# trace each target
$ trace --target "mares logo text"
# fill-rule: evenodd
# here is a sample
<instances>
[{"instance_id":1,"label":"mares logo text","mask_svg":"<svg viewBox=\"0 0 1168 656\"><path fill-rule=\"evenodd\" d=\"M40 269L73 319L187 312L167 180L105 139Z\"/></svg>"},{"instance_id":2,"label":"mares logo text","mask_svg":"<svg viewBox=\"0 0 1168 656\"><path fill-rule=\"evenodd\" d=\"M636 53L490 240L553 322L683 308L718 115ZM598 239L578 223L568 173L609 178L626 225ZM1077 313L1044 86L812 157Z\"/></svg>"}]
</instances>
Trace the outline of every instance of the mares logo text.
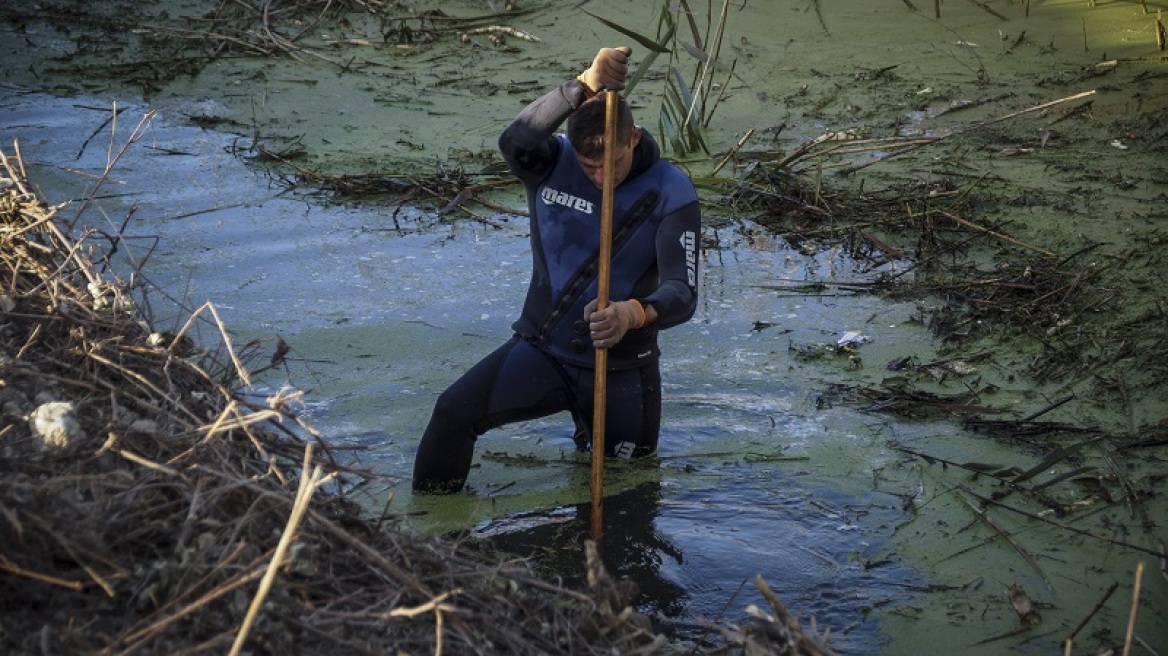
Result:
<instances>
[{"instance_id":1,"label":"mares logo text","mask_svg":"<svg viewBox=\"0 0 1168 656\"><path fill-rule=\"evenodd\" d=\"M555 190L549 187L544 187L541 193L541 197L545 204L557 204L587 214L593 214L593 203L576 196Z\"/></svg>"},{"instance_id":2,"label":"mares logo text","mask_svg":"<svg viewBox=\"0 0 1168 656\"><path fill-rule=\"evenodd\" d=\"M685 231L681 236L679 241L685 252L685 256L687 275L687 280L690 287L696 288L697 284L696 236L695 232L689 231Z\"/></svg>"}]
</instances>

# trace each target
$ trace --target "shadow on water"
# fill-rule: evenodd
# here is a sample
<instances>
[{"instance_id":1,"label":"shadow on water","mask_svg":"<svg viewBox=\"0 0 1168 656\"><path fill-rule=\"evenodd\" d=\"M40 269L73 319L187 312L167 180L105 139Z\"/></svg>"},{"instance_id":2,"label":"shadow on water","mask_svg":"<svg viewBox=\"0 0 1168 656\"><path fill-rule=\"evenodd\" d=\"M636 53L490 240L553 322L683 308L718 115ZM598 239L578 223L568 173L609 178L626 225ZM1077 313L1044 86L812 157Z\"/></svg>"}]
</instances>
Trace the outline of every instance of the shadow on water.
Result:
<instances>
[{"instance_id":1,"label":"shadow on water","mask_svg":"<svg viewBox=\"0 0 1168 656\"><path fill-rule=\"evenodd\" d=\"M679 564L684 563L684 553L657 526L662 507L661 481L645 481L606 498L604 503L602 537L598 544L602 558L610 573L634 582L639 592L633 599L642 611L664 618L677 618L683 613L689 595L684 587L666 576L662 566L667 562ZM587 585L585 563L580 557L584 541L591 538L592 503L588 502L537 512L518 513L476 527L475 535L504 551L531 559L542 574L562 580L572 587L582 588Z\"/></svg>"},{"instance_id":2,"label":"shadow on water","mask_svg":"<svg viewBox=\"0 0 1168 656\"><path fill-rule=\"evenodd\" d=\"M893 512L822 490L813 492L792 481L749 468L736 480L682 487L660 475L643 474L646 479L605 498L600 553L609 572L636 585L635 606L655 619L659 629L681 639L698 641L707 636L711 622L743 616L747 605L767 606L754 584L758 576L803 616L831 629L837 637L833 644L846 653L874 653L883 644L876 621L865 619L871 609L904 601L923 585L919 577L902 564L870 556L878 540L856 521L892 521ZM583 542L590 537L592 504L578 503L545 511L518 513L477 526L474 535L500 550L531 559L538 573L581 587L587 586L587 572L580 556Z\"/></svg>"}]
</instances>

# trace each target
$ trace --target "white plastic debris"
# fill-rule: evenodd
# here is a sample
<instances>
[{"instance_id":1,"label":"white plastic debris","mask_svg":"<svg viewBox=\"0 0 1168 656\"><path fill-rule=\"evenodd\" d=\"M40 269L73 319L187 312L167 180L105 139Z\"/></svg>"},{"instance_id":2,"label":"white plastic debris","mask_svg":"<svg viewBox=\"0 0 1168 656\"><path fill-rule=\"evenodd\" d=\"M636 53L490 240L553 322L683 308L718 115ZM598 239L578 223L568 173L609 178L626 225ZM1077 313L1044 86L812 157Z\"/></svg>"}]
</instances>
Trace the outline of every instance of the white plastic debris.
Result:
<instances>
[{"instance_id":1,"label":"white plastic debris","mask_svg":"<svg viewBox=\"0 0 1168 656\"><path fill-rule=\"evenodd\" d=\"M40 404L29 417L30 426L35 437L39 438L44 448L63 449L79 439L82 435L81 427L75 415L75 405L71 402L54 402Z\"/></svg>"},{"instance_id":2,"label":"white plastic debris","mask_svg":"<svg viewBox=\"0 0 1168 656\"><path fill-rule=\"evenodd\" d=\"M857 346L872 341L870 337L857 331L848 331L843 333L837 342L837 346Z\"/></svg>"}]
</instances>

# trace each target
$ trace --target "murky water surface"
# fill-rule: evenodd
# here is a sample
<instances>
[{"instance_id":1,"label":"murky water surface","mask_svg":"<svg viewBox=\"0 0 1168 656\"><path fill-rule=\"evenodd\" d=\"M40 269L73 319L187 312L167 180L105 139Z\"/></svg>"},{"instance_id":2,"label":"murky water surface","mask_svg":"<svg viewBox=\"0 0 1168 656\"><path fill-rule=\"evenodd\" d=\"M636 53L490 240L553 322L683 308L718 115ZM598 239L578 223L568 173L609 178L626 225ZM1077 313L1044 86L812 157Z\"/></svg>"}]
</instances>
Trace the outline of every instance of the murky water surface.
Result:
<instances>
[{"instance_id":1,"label":"murky water surface","mask_svg":"<svg viewBox=\"0 0 1168 656\"><path fill-rule=\"evenodd\" d=\"M360 490L376 505L392 494L391 510L414 513L420 529L472 534L534 558L544 570L582 583L581 540L589 534L589 459L572 451L570 420L564 415L496 431L481 439L469 494L448 498L411 498L408 483L414 447L438 392L504 337L526 287L528 247L523 220L498 216L502 229L470 221L441 221L377 206L343 207L289 194L226 152L232 137L154 121L146 139L125 154L94 207L112 231L133 211L124 254L134 260L150 259L144 272L159 289L191 308L211 299L238 343L279 335L293 346L289 369L262 382L269 390L284 383L306 390L308 419L339 447L352 450L357 464L387 476L391 484ZM921 484L886 446L887 439L971 440L953 422L898 422L821 402L828 382L879 377L882 364L907 354L928 359L934 346L915 305L831 290L813 294L789 291L786 284L846 280L855 273L849 260L832 251L807 256L740 224L709 231L702 267L702 304L693 322L666 333L664 416L660 463L611 463L606 473L604 555L611 568L640 584L640 605L681 635L701 636L703 619L738 617L748 604L765 604L753 585L759 575L792 607L833 629L836 645L851 653L879 652L889 639L875 617L878 608L921 608L930 576L899 555L894 529L908 518L901 508ZM101 170L109 143L79 143L105 116L78 107L86 102L28 96L5 101L38 184L50 198L84 197L94 182L77 171ZM852 355L837 355L831 347L849 330L871 338ZM186 314L155 295L161 327L186 321ZM922 550L960 551L969 541L948 545L931 531L920 536ZM985 440L977 449L985 460L1009 458L1004 448ZM965 574L968 585L1009 585L972 570ZM804 364L791 351L824 351L825 355ZM203 339L215 339L215 327L204 324Z\"/></svg>"},{"instance_id":2,"label":"murky water surface","mask_svg":"<svg viewBox=\"0 0 1168 656\"><path fill-rule=\"evenodd\" d=\"M945 356L924 325L919 302L886 300L831 284L811 293L801 284L858 281L861 268L836 249L796 250L745 221L732 220L704 234L701 305L694 320L663 335L664 419L659 462L608 464L602 552L609 567L640 585L639 605L677 635L698 638L709 619L744 620L747 605L766 606L754 583L760 576L798 613L832 629L833 644L845 653L917 654L945 643L953 654L1063 653L1058 645L1113 582L1129 586L1136 561L1155 559L1041 523L995 514L1013 536L1004 540L962 500L960 486L975 481L888 447L899 446L959 462L1036 464L1042 449L978 436L949 418L909 420L869 412L825 393L833 384L876 385L890 375L885 364L910 356L923 363ZM413 499L408 482L414 449L437 395L459 374L506 338L525 289L530 264L525 219L499 215L486 222L436 218L433 212L364 203L350 206L325 203L250 169L232 154L241 137L184 126L178 114L209 115L226 111L214 101L190 100L150 121L142 140L118 155L146 106L125 106L114 132L108 100L55 98L0 87L0 136L7 145L18 137L33 180L53 202L90 195L107 163L117 160L84 221L127 236L120 253L134 262L149 261L143 273L161 293L151 296L159 328L178 327L203 301L212 301L238 344L281 337L293 347L286 367L260 380L261 393L287 384L306 391L305 414L345 458L384 477L357 490L375 510L387 503L420 530L466 534L530 556L540 570L578 582L584 577L581 540L589 534L589 459L574 452L567 415L496 430L480 440L468 495ZM1138 627L1150 647L1168 648L1165 581L1149 577ZM1042 407L1046 393L987 367L977 380L998 384L998 407ZM1101 609L1090 633L1091 644L1113 644L1131 601L1117 594ZM1021 631L1004 591L1017 583L1039 601L1045 622L1034 631ZM743 53L781 48L754 33L740 41ZM727 105L726 122L757 120L743 105ZM867 340L848 352L834 348L848 331ZM791 40L808 57L833 44ZM1116 540L1136 517L1114 517ZM792 15L813 26L810 2ZM831 25L841 32L855 26L833 13ZM214 341L218 329L203 322L201 336ZM1042 553L1038 568L1022 552ZM357 136L354 151L370 143Z\"/></svg>"},{"instance_id":3,"label":"murky water surface","mask_svg":"<svg viewBox=\"0 0 1168 656\"><path fill-rule=\"evenodd\" d=\"M158 122L153 123L149 139L126 154L98 206L112 230L132 208L143 218L127 230L127 257L151 260L144 272L162 291L192 307L210 299L239 342L281 336L292 345L290 369L265 385L290 384L306 390L308 419L341 448L358 447L358 463L397 482L370 493L398 510L419 513L419 528L489 536L568 577L582 575L579 543L589 533L589 457L574 452L567 415L496 431L481 440L469 496L411 499L408 483L414 447L438 392L507 335L529 271L525 219L506 219L502 230L471 221L439 222L421 215L391 217L392 207L347 208L289 196L224 151L231 137ZM730 608L761 602L753 582L760 575L794 607L835 628L841 645L871 650L884 639L862 610L903 598L925 579L900 562L866 570L865 563L887 557L886 531L899 515L894 497L865 495L866 483L841 485L838 476L868 476L874 462L887 458L870 418L848 411L816 411L817 384L787 354L792 343L827 349L848 329L872 335L872 350L919 349L929 338L909 320L915 309L867 297L781 293L775 283L827 279L848 262L832 255L804 256L768 239L745 240L733 226L718 232L722 248L708 250L703 265L703 302L694 321L667 334L665 366L665 409L660 464L611 463L606 475L604 556L615 571L633 577L643 589L643 603L667 624L690 633ZM80 197L91 180L72 171L101 166L107 144L82 149L76 138L105 117L77 109L78 102L27 96L9 108L28 114L21 142L36 179L50 197ZM155 296L162 326L186 319ZM214 326L203 325L204 340L214 338Z\"/></svg>"}]
</instances>

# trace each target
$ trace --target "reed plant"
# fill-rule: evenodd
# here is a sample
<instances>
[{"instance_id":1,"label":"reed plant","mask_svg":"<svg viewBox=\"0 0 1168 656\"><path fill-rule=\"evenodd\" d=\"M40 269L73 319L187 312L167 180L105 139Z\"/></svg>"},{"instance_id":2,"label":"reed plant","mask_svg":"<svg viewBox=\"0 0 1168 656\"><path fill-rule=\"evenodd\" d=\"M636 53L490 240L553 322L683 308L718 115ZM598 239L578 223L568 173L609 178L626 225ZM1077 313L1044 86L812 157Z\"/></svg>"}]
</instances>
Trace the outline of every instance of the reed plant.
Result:
<instances>
[{"instance_id":1,"label":"reed plant","mask_svg":"<svg viewBox=\"0 0 1168 656\"><path fill-rule=\"evenodd\" d=\"M664 82L658 125L663 144L674 156L682 157L700 152L708 155L710 151L705 135L717 107L734 79L739 79L734 72L734 63L727 64L720 59L727 23L729 0L723 0L716 12L715 0L707 0L703 14L696 13L688 0L660 0L657 12L656 34L651 37L601 17L593 15L597 20L632 39L646 49L648 54L642 59L630 77L625 93L630 95L662 55L666 58ZM720 85L717 80L724 75L725 79Z\"/></svg>"}]
</instances>

